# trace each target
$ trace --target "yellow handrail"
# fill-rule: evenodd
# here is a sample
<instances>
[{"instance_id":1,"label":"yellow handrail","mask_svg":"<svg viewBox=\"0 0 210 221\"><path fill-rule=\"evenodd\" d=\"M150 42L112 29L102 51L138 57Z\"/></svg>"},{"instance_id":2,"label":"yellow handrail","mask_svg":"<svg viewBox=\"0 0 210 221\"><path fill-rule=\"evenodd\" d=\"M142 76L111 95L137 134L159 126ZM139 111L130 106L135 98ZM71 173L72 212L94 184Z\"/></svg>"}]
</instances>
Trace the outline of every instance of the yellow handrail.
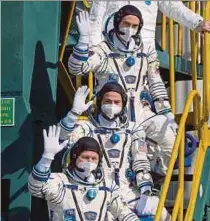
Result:
<instances>
[{"instance_id":1,"label":"yellow handrail","mask_svg":"<svg viewBox=\"0 0 210 221\"><path fill-rule=\"evenodd\" d=\"M178 56L180 56L181 57L183 53L183 40L182 42L183 36L183 29L182 25L179 24L178 29Z\"/></svg>"},{"instance_id":2,"label":"yellow handrail","mask_svg":"<svg viewBox=\"0 0 210 221\"><path fill-rule=\"evenodd\" d=\"M74 92L76 91L71 79L65 66L63 62L64 52L65 52L66 44L68 39L68 35L70 30L71 25L76 2L74 1L71 2L71 7L70 12L68 18L67 26L66 27L64 37L61 46L59 57L59 67L58 78L60 82L65 94L67 98L69 103L71 104L73 100L72 92Z\"/></svg>"},{"instance_id":3,"label":"yellow handrail","mask_svg":"<svg viewBox=\"0 0 210 221\"><path fill-rule=\"evenodd\" d=\"M170 99L172 112L175 113L175 75L174 58L174 32L173 27L174 29L173 21L171 18L169 21L169 64L170 80Z\"/></svg>"},{"instance_id":4,"label":"yellow handrail","mask_svg":"<svg viewBox=\"0 0 210 221\"><path fill-rule=\"evenodd\" d=\"M204 145L202 140L200 140L198 151L196 159L195 164L197 168L195 168L194 172L192 185L191 190L191 195L187 211L186 215L184 220L187 221L192 220L192 218L194 214L194 210L196 202L198 190L199 189L199 185L202 172L203 164L204 164L205 156L206 151L203 151L203 149Z\"/></svg>"},{"instance_id":5,"label":"yellow handrail","mask_svg":"<svg viewBox=\"0 0 210 221\"><path fill-rule=\"evenodd\" d=\"M90 72L88 78L88 86L90 90L89 97L89 101L93 96L93 85L94 81L93 78L93 74L94 73Z\"/></svg>"},{"instance_id":6,"label":"yellow handrail","mask_svg":"<svg viewBox=\"0 0 210 221\"><path fill-rule=\"evenodd\" d=\"M70 32L70 27L72 22L74 10L75 9L76 1L72 1L71 5L71 9L69 14L68 21L64 36L63 41L61 45L61 48L59 57L59 61L62 61L63 59L65 49L68 38L69 30Z\"/></svg>"},{"instance_id":7,"label":"yellow handrail","mask_svg":"<svg viewBox=\"0 0 210 221\"><path fill-rule=\"evenodd\" d=\"M162 50L166 50L166 16L164 15L162 15L162 23L161 38L161 44Z\"/></svg>"},{"instance_id":8,"label":"yellow handrail","mask_svg":"<svg viewBox=\"0 0 210 221\"><path fill-rule=\"evenodd\" d=\"M82 75L77 75L76 78L76 89L77 89L81 86L82 82Z\"/></svg>"},{"instance_id":9,"label":"yellow handrail","mask_svg":"<svg viewBox=\"0 0 210 221\"><path fill-rule=\"evenodd\" d=\"M194 90L192 90L187 100L183 113L181 118L177 135L173 149L171 157L169 163L168 169L164 183L162 192L157 210L157 212L155 216L155 221L159 221L161 216L161 214L164 204L167 194L174 166L178 153L179 149L181 149L183 148L180 148L180 144L183 138L183 134L185 130L185 124L191 105L194 99L197 99L201 110L201 105L200 101L201 99L198 91ZM183 189L181 185L181 191L178 191L180 196L178 196L178 200L181 196L183 199ZM180 201L176 201L174 208L176 209L178 203L179 205ZM180 169L180 173L182 173L184 169ZM174 216L177 214L174 211L175 215L171 217L174 219ZM201 120L200 114L199 112L199 119ZM183 154L183 152L180 153ZM183 164L182 167L184 167ZM178 181L181 182L183 181Z\"/></svg>"},{"instance_id":10,"label":"yellow handrail","mask_svg":"<svg viewBox=\"0 0 210 221\"><path fill-rule=\"evenodd\" d=\"M207 122L209 117L210 111L210 103L209 99L210 93L210 60L209 62L210 56L210 34L206 33L205 32L204 39L204 68L203 72L204 72L203 80L204 84L203 91L204 102L203 100L204 106L203 104L204 111L203 109L204 114L204 118ZM205 15L204 15L206 20L210 20L210 4L209 0L206 4L206 6Z\"/></svg>"},{"instance_id":11,"label":"yellow handrail","mask_svg":"<svg viewBox=\"0 0 210 221\"><path fill-rule=\"evenodd\" d=\"M88 1L87 0L83 0L83 2L84 6L88 9L91 7Z\"/></svg>"},{"instance_id":12,"label":"yellow handrail","mask_svg":"<svg viewBox=\"0 0 210 221\"><path fill-rule=\"evenodd\" d=\"M197 66L198 48L198 35L195 31L191 31L190 35L191 37L191 63L192 81L192 88L193 90L197 90ZM194 110L194 125L196 129L198 125L198 121L197 114L198 113L196 101L194 101L194 106L193 104ZM195 1L191 1L193 2L190 2L190 9L195 12Z\"/></svg>"},{"instance_id":13,"label":"yellow handrail","mask_svg":"<svg viewBox=\"0 0 210 221\"><path fill-rule=\"evenodd\" d=\"M181 194L180 194L182 197L177 205L179 205L179 209L178 218L179 221L183 221L184 202L184 162L185 148L183 148L185 145L185 131L183 131L182 134L181 144L179 156L179 178L178 187L180 190Z\"/></svg>"},{"instance_id":14,"label":"yellow handrail","mask_svg":"<svg viewBox=\"0 0 210 221\"><path fill-rule=\"evenodd\" d=\"M185 218L185 221L192 220L194 213L195 206L201 177L202 173L203 163L204 165L205 156L207 148L210 144L209 137L208 124L208 120L210 112L209 104L210 86L210 63L208 57L209 59L210 53L210 34L205 33L204 40L204 49L203 53L204 53L203 59L204 57L204 62L203 67L204 65L203 76L203 117L202 124L203 124L201 129L200 136L201 137L199 147L195 164L197 168L196 169L194 173L191 191L191 195L188 207ZM206 20L210 20L210 2L207 2L206 5L205 15L204 15Z\"/></svg>"}]
</instances>

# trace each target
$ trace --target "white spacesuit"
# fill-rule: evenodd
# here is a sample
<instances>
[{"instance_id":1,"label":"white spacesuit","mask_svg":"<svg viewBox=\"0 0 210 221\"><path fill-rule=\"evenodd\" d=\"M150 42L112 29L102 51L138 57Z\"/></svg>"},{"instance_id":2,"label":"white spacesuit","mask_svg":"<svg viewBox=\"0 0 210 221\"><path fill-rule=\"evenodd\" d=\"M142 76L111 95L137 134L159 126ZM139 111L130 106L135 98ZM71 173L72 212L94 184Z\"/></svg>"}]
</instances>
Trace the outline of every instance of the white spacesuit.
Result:
<instances>
[{"instance_id":1,"label":"white spacesuit","mask_svg":"<svg viewBox=\"0 0 210 221\"><path fill-rule=\"evenodd\" d=\"M111 192L108 181L104 177L100 164L102 154L100 154L100 146L95 139L88 137L84 137L75 144L70 151L70 167L63 173L50 173L50 165L55 153L61 149L58 142L59 136L59 129L54 126L49 128L49 136L45 135L44 144L45 142L45 150L42 158L34 168L29 177L28 185L30 193L34 196L48 200L49 216L51 221L71 221L97 220L104 221L106 216L107 210L118 220L135 221L139 220L137 216L121 201L119 196ZM84 162L77 163L79 159L84 151L90 151L98 154L99 158L98 166L90 161L90 158Z\"/></svg>"},{"instance_id":2,"label":"white spacesuit","mask_svg":"<svg viewBox=\"0 0 210 221\"><path fill-rule=\"evenodd\" d=\"M150 173L150 163L147 157L147 148L145 140L145 133L142 126L138 126L135 122L127 122L125 110L127 99L127 97L122 87L116 83L112 82L104 85L103 87L97 95L96 102L98 111L95 118L91 117L91 121L77 121L80 114L88 109L92 102L85 104L85 101L89 91L86 86L83 86L77 90L74 100L72 110L60 121L61 131L60 140L64 140L68 139L70 143L75 142L80 138L84 136L94 137L99 142L104 156L102 165L106 176L111 180L114 181L111 188L114 192L116 191L129 206L131 209L136 211L138 215L146 214L149 209L150 214L154 215L157 207L158 201L155 196L147 196L147 199L140 196L145 194L146 192L151 193L151 188L153 185L152 179ZM123 106L119 112L114 112L119 109L114 104L111 108L109 105L107 110L103 104L102 105L103 96L109 92L115 92L121 95ZM168 215L166 210L164 209L162 220L168 220ZM153 165L153 168L157 167L159 165ZM162 172L160 167L158 172ZM147 204L145 202L150 200ZM154 200L154 203L150 201Z\"/></svg>"},{"instance_id":3,"label":"white spacesuit","mask_svg":"<svg viewBox=\"0 0 210 221\"><path fill-rule=\"evenodd\" d=\"M93 1L92 6L90 11L91 25L91 41L93 45L95 45L101 42L103 38L102 33L104 29L104 24L106 20L110 15L118 10L125 5L130 4L135 6L141 11L144 22L141 33L142 39L145 46L146 47L152 46L155 47L155 37L156 23L157 13L159 9L163 14L173 19L179 23L195 31L203 20L201 16L195 13L188 8L180 1Z\"/></svg>"},{"instance_id":4,"label":"white spacesuit","mask_svg":"<svg viewBox=\"0 0 210 221\"><path fill-rule=\"evenodd\" d=\"M141 41L136 46L135 41L132 37L129 40L129 45L130 49L127 49L114 34L109 38L107 40L96 46L91 48L88 47L89 37L89 32L88 28L89 22L87 13L83 13L77 21L78 26L81 34L79 42L75 47L69 59L69 67L70 73L76 75L89 73L88 72L93 70L96 80L96 84L95 88L96 92L106 83L110 81L115 81L122 85L128 96L128 101L127 103L129 119L138 123L139 125L141 123L146 133L147 139L153 146L158 144L160 146L152 150L153 152L152 156L156 156L150 160L156 164L156 160L160 155L163 162L159 165L166 165L161 168L161 174L165 175L167 170L168 161L171 153L175 138L175 133L176 125L174 122L174 117L170 110L170 106L166 90L159 73L159 63L155 55L151 52L144 52ZM141 13L134 6L130 6L122 9L116 16L116 20L122 19L126 15L136 15L141 22ZM153 99L157 116L149 108L143 104L142 93L148 91L147 82L149 87L149 91ZM115 23L115 28L117 28L119 24ZM139 26L138 32L140 32L140 28ZM174 130L171 129L172 124Z\"/></svg>"}]
</instances>

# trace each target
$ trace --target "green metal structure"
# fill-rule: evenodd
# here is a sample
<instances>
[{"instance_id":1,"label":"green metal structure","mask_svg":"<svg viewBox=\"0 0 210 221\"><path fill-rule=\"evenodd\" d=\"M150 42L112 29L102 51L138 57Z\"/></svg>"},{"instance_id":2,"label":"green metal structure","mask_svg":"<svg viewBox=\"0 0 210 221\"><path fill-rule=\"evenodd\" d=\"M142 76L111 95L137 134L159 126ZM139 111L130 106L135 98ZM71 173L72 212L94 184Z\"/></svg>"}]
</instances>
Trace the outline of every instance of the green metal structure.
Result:
<instances>
[{"instance_id":1,"label":"green metal structure","mask_svg":"<svg viewBox=\"0 0 210 221\"><path fill-rule=\"evenodd\" d=\"M60 2L31 2L18 1L14 2L1 2L1 15L2 37L1 41L2 49L1 57L2 71L2 75L1 94L2 98L15 98L15 125L10 127L1 127L1 133L2 137L1 154L2 159L1 163L2 201L2 214L1 220L25 221L30 219L30 211L34 214L36 214L36 218L31 217L31 220L44 220L38 217L44 218L44 213L39 205L45 204L38 200L33 200L32 203L35 207L31 210L31 197L28 192L27 187L28 176L32 168L33 164L37 162L41 155L42 151L42 129L53 123L57 122L55 113L56 103L57 71L57 66L59 42L60 18Z\"/></svg>"}]
</instances>

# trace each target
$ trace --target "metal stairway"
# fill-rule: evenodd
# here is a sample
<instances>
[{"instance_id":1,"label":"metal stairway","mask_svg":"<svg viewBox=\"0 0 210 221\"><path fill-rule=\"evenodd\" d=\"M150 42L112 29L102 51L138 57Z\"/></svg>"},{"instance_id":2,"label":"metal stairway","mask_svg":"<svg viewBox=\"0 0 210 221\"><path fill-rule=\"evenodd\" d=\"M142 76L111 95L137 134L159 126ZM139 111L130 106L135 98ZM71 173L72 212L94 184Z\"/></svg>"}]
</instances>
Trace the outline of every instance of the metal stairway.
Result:
<instances>
[{"instance_id":1,"label":"metal stairway","mask_svg":"<svg viewBox=\"0 0 210 221\"><path fill-rule=\"evenodd\" d=\"M179 186L173 211L171 220L188 221L194 220L199 221L203 220L208 221L210 220L210 184L210 168L209 164L210 160L210 131L208 127L208 121L210 110L210 103L208 98L210 94L210 65L207 58L210 58L210 50L207 49L210 47L210 38L209 34L205 34L204 47L206 48L202 51L203 57L203 64L198 64L197 57L198 50L194 49L198 44L196 34L191 31L192 59L191 61L184 60L180 52L175 57L174 48L174 38L173 27L174 23L170 18L169 23L169 40L170 48L169 52L166 52L164 44L156 46L159 57L164 80L169 82L170 88L170 98L173 112L175 112L175 78L185 80L191 80L193 89L190 93L184 109L182 115L178 116L179 122L179 128L177 138L175 143L166 178L163 187L160 201L157 213L154 219L156 221L160 220L160 214L165 202L175 162L179 153L180 166L179 167ZM78 39L78 34L74 22L75 2L72 2L69 12L68 21L60 49L59 67L59 79L65 93L70 103L72 102L72 96L75 90L81 83L81 77L76 77L75 81L72 80L64 64L64 55L65 51L70 52L73 45L75 45ZM185 216L183 206L184 188L184 148L179 148L184 145L186 125L190 125L197 132L199 140L199 145L196 162L195 170L193 176L193 181L190 200ZM210 19L210 2L208 1L202 12L206 19ZM197 88L197 79L203 79L203 94L202 98ZM93 76L91 73L88 78L89 87L93 89ZM188 3L192 10L196 10L195 5L195 1ZM166 19L163 15L162 25L165 26L164 31L166 28ZM190 107L193 102L194 111L190 113ZM71 88L71 93L69 93L69 88ZM145 218L148 221L150 220Z\"/></svg>"}]
</instances>

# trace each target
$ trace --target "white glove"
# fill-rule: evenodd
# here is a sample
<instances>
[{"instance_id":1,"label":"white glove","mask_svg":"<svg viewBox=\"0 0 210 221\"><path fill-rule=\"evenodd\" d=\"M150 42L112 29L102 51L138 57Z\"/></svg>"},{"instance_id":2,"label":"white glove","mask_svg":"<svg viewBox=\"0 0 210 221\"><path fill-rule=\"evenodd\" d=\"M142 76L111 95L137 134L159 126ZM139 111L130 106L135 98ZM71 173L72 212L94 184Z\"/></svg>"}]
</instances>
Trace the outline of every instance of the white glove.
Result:
<instances>
[{"instance_id":1,"label":"white glove","mask_svg":"<svg viewBox=\"0 0 210 221\"><path fill-rule=\"evenodd\" d=\"M80 86L76 92L73 103L73 106L71 112L73 113L77 113L75 114L80 115L90 107L93 103L93 101L89 101L88 103L85 103L87 97L90 91L90 89L86 86L82 86L81 88Z\"/></svg>"},{"instance_id":2,"label":"white glove","mask_svg":"<svg viewBox=\"0 0 210 221\"><path fill-rule=\"evenodd\" d=\"M80 43L89 44L90 40L90 33L91 33L90 28L90 24L89 13L87 11L83 11L79 13L80 14L76 16L76 21L78 29L80 34L79 41Z\"/></svg>"},{"instance_id":3,"label":"white glove","mask_svg":"<svg viewBox=\"0 0 210 221\"><path fill-rule=\"evenodd\" d=\"M59 140L60 132L61 128L54 125L52 126L50 126L48 131L48 135L47 136L47 131L45 129L43 130L44 144L44 152L42 156L44 158L48 159L53 160L55 155L59 152L65 147L68 142L68 140L64 141L63 143L59 144Z\"/></svg>"},{"instance_id":4,"label":"white glove","mask_svg":"<svg viewBox=\"0 0 210 221\"><path fill-rule=\"evenodd\" d=\"M166 116L170 126L173 131L175 135L177 134L178 126L176 122L175 123L175 118L173 113L171 112L164 114Z\"/></svg>"},{"instance_id":5,"label":"white glove","mask_svg":"<svg viewBox=\"0 0 210 221\"><path fill-rule=\"evenodd\" d=\"M136 207L137 213L139 216L144 215L154 215L156 214L157 206L158 208L159 198L156 196L148 196L143 194L143 195L140 196L140 198L137 203ZM164 208L163 208L161 216L161 221L166 221L170 220L170 216L166 209Z\"/></svg>"}]
</instances>

